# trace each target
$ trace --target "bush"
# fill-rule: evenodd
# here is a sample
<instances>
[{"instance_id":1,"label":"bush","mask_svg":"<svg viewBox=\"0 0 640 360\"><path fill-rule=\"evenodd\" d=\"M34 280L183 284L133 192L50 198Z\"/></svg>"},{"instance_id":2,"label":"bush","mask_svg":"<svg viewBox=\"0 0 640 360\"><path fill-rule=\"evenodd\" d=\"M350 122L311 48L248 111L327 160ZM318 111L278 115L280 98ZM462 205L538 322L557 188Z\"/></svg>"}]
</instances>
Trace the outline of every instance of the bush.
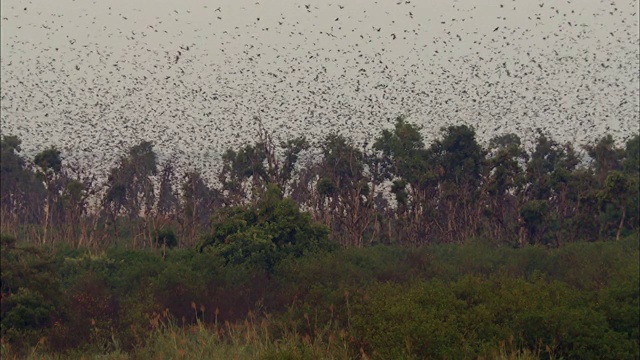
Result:
<instances>
[{"instance_id":1,"label":"bush","mask_svg":"<svg viewBox=\"0 0 640 360\"><path fill-rule=\"evenodd\" d=\"M499 276L486 279L476 276L468 276L451 283L445 283L440 281L416 282L405 284L373 284L354 297L351 310L351 323L358 346L363 346L368 354L376 354L381 358L464 358L496 357L495 350L514 336L518 347L546 358L555 356L570 359L632 359L637 352L637 313L622 312L635 318L628 323L617 323L619 331L608 323L606 313L592 307L589 293L575 291L563 283L541 279L529 281Z\"/></svg>"},{"instance_id":2,"label":"bush","mask_svg":"<svg viewBox=\"0 0 640 360\"><path fill-rule=\"evenodd\" d=\"M236 265L245 264L271 272L277 263L286 258L295 258L308 254L330 250L334 248L328 239L329 231L326 226L313 222L309 214L301 212L293 200L280 197L279 189L274 186L270 186L256 206L234 208L228 211L227 217L213 224L213 234L204 238L199 246L200 253L210 247L215 254L219 254L225 259L227 264Z\"/></svg>"},{"instance_id":3,"label":"bush","mask_svg":"<svg viewBox=\"0 0 640 360\"><path fill-rule=\"evenodd\" d=\"M163 229L158 232L158 234L155 239L155 243L159 246L165 246L168 248L174 248L178 246L178 240L173 230L171 229Z\"/></svg>"},{"instance_id":4,"label":"bush","mask_svg":"<svg viewBox=\"0 0 640 360\"><path fill-rule=\"evenodd\" d=\"M6 235L0 235L1 251L1 261L2 265L0 271L1 295L0 307L1 315L0 324L2 339L21 347L27 344L35 344L39 339L61 314L62 296L59 277L56 271L52 257L43 250L32 246L22 246L16 245L16 239Z\"/></svg>"}]
</instances>

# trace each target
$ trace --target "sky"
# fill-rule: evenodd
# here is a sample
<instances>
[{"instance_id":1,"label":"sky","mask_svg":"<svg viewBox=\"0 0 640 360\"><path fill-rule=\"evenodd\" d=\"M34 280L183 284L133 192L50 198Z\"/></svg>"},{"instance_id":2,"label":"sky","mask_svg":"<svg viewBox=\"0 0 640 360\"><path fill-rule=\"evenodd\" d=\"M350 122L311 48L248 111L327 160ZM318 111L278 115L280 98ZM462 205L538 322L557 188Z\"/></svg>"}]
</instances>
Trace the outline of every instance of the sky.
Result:
<instances>
[{"instance_id":1,"label":"sky","mask_svg":"<svg viewBox=\"0 0 640 360\"><path fill-rule=\"evenodd\" d=\"M152 140L161 158L172 156L186 166L198 168L211 177L219 167L223 151L254 142L257 136L256 116L278 140L304 135L315 143L334 131L370 145L381 130L390 128L399 114L420 126L427 143L440 136L442 126L466 124L474 127L483 143L496 135L515 132L529 145L535 140L535 128L541 128L560 142L588 143L610 132L619 142L639 132L639 64L638 1L574 1L492 0L382 1L347 0L316 1L210 1L198 0L164 1L3 0L0 39L0 130L3 135L19 135L26 155L56 145L67 160L80 160L97 171L107 170L126 149L142 140Z\"/></svg>"}]
</instances>

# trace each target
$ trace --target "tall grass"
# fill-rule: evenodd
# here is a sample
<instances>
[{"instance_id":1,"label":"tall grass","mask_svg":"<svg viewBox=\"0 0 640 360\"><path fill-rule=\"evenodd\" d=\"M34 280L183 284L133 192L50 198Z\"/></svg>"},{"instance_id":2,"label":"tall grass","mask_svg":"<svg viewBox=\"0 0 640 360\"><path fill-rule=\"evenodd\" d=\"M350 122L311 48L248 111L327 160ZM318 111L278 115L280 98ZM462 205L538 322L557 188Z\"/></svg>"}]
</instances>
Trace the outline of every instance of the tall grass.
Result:
<instances>
[{"instance_id":1,"label":"tall grass","mask_svg":"<svg viewBox=\"0 0 640 360\"><path fill-rule=\"evenodd\" d=\"M1 356L3 360L24 359L30 360L41 359L96 359L113 360L136 359L179 359L183 360L220 359L229 360L262 359L266 360L295 359L328 359L332 360L363 359L383 359L378 354L368 354L362 349L354 353L352 349L353 338L347 329L341 329L334 323L319 324L305 314L305 331L301 331L294 321L277 320L268 315L258 317L250 312L244 321L205 324L199 316L196 324L183 325L166 310L161 313L153 315L148 323L152 330L145 344L129 352L124 352L118 348L117 343L104 346L97 344L87 348L74 350L61 354L50 353L44 350L47 339L42 337L25 357L12 352L10 345L3 342L1 346ZM495 350L492 359L505 360L528 360L540 358L540 352L517 348L511 336L510 340L502 342L500 348Z\"/></svg>"},{"instance_id":2,"label":"tall grass","mask_svg":"<svg viewBox=\"0 0 640 360\"><path fill-rule=\"evenodd\" d=\"M180 325L178 320L166 310L159 314L154 314L148 323L152 330L146 343L128 353L123 352L115 346L105 347L97 345L81 350L74 350L64 354L52 354L44 351L42 345L46 345L46 338L42 338L29 352L25 359L66 359L70 358L85 359L236 359L347 359L354 358L349 352L347 331L331 329L331 324L321 327L313 323L308 316L304 316L313 332L312 336L305 332L299 331L295 323L275 320L267 314L259 318L249 312L245 320L235 323L226 322L219 324L205 324L200 317L195 325ZM23 358L12 351L10 345L3 342L1 348L2 359L18 359ZM275 336L272 332L281 333L281 336ZM110 351L103 351L108 348L114 349Z\"/></svg>"}]
</instances>

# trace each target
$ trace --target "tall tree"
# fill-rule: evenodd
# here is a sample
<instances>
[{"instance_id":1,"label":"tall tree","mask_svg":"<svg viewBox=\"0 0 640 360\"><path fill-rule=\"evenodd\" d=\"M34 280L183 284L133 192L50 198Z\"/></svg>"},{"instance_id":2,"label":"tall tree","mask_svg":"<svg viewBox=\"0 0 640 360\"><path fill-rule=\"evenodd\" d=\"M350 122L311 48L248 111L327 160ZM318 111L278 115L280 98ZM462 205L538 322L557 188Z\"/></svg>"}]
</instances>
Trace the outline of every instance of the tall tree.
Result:
<instances>
[{"instance_id":1,"label":"tall tree","mask_svg":"<svg viewBox=\"0 0 640 360\"><path fill-rule=\"evenodd\" d=\"M638 177L640 170L640 135L637 134L626 142L624 153L624 159L622 163L625 172L630 175Z\"/></svg>"},{"instance_id":2,"label":"tall tree","mask_svg":"<svg viewBox=\"0 0 640 360\"><path fill-rule=\"evenodd\" d=\"M257 200L257 195L262 187L269 182L269 178L265 164L266 160L266 156L263 144L258 143L254 145L246 145L237 151L229 149L222 155L223 166L218 178L222 185L222 189L230 205L238 205L243 203L248 200Z\"/></svg>"},{"instance_id":3,"label":"tall tree","mask_svg":"<svg viewBox=\"0 0 640 360\"><path fill-rule=\"evenodd\" d=\"M167 216L176 212L178 204L178 198L173 186L173 185L176 180L175 165L175 158L170 158L165 161L161 167L160 174L160 179L159 190L157 200L157 213L162 215Z\"/></svg>"},{"instance_id":4,"label":"tall tree","mask_svg":"<svg viewBox=\"0 0 640 360\"><path fill-rule=\"evenodd\" d=\"M258 127L258 140L255 146L262 149L266 163L266 171L268 182L277 185L284 195L287 191L291 181L301 153L309 148L309 144L304 136L297 137L280 143L279 148L276 147L271 134L265 128L260 115L256 119Z\"/></svg>"},{"instance_id":5,"label":"tall tree","mask_svg":"<svg viewBox=\"0 0 640 360\"><path fill-rule=\"evenodd\" d=\"M624 150L616 147L613 138L610 134L608 134L599 139L597 143L585 145L584 148L589 156L593 159L593 166L595 174L599 181L603 183L609 172L614 170L618 171L622 169L621 161L622 161L624 154Z\"/></svg>"},{"instance_id":6,"label":"tall tree","mask_svg":"<svg viewBox=\"0 0 640 360\"><path fill-rule=\"evenodd\" d=\"M507 134L493 137L489 143L488 173L486 174L488 202L485 213L488 217L487 228L493 238L501 242L507 239L516 239L518 235L518 210L522 202L522 193L524 186L524 169L528 156L522 145L519 137L514 134Z\"/></svg>"},{"instance_id":7,"label":"tall tree","mask_svg":"<svg viewBox=\"0 0 640 360\"><path fill-rule=\"evenodd\" d=\"M536 239L530 238L526 241L548 243L554 239L558 246L562 237L558 230L566 228L567 222L575 212L576 204L571 201L569 185L576 183L572 181L573 173L580 162L571 144L560 145L538 129L538 138L533 152L527 165L526 171L527 187L525 191L527 201L534 201L531 208L539 208L537 201L546 202L544 225L538 226L541 230L536 232ZM520 222L524 227L526 222ZM548 231L556 235L554 237ZM522 239L521 243L526 242Z\"/></svg>"},{"instance_id":8,"label":"tall tree","mask_svg":"<svg viewBox=\"0 0 640 360\"><path fill-rule=\"evenodd\" d=\"M222 155L223 167L218 177L229 205L239 205L249 200L255 203L268 184L276 184L280 190L286 193L291 185L300 154L310 146L305 137L298 137L280 143L279 148L275 144L271 135L264 127L260 117L256 117L258 129L256 142L242 147L237 151L229 149Z\"/></svg>"},{"instance_id":9,"label":"tall tree","mask_svg":"<svg viewBox=\"0 0 640 360\"><path fill-rule=\"evenodd\" d=\"M446 237L449 241L462 241L478 234L484 200L484 193L480 188L482 184L482 169L486 160L486 153L476 141L475 132L472 128L465 125L451 126L442 129L443 135L442 140L438 140L430 147L437 161L444 170L440 187L440 203L441 207L440 215L446 217L447 230Z\"/></svg>"},{"instance_id":10,"label":"tall tree","mask_svg":"<svg viewBox=\"0 0 640 360\"><path fill-rule=\"evenodd\" d=\"M0 141L0 225L3 233L11 232L16 236L21 225L40 222L40 215L43 211L46 190L42 182L37 179L34 172L29 168L21 154L21 140L16 136L3 136ZM42 239L38 235L38 240Z\"/></svg>"},{"instance_id":11,"label":"tall tree","mask_svg":"<svg viewBox=\"0 0 640 360\"><path fill-rule=\"evenodd\" d=\"M603 220L601 232L605 232L609 224L606 213L608 205L613 206L618 219L615 235L616 240L619 240L621 234L627 219L627 209L632 206L638 199L637 195L638 181L619 171L614 170L610 171L605 181L605 185L602 191L598 194L604 214L605 219Z\"/></svg>"},{"instance_id":12,"label":"tall tree","mask_svg":"<svg viewBox=\"0 0 640 360\"><path fill-rule=\"evenodd\" d=\"M45 204L45 217L43 227L42 243L46 245L50 219L53 197L57 196L59 190L56 185L56 180L62 169L62 160L60 156L61 152L54 147L52 147L37 154L34 159L34 163L38 169L38 175L43 181L46 187L47 192Z\"/></svg>"},{"instance_id":13,"label":"tall tree","mask_svg":"<svg viewBox=\"0 0 640 360\"><path fill-rule=\"evenodd\" d=\"M323 221L331 227L334 238L344 245L360 247L365 244L365 235L370 226L373 219L373 209L371 185L372 180L365 170L364 156L362 151L356 148L350 140L343 136L335 134L328 135L322 145L322 159L318 166L318 175L317 190L320 202L316 204L316 209L321 211L325 216ZM329 212L323 211L325 207Z\"/></svg>"},{"instance_id":14,"label":"tall tree","mask_svg":"<svg viewBox=\"0 0 640 360\"><path fill-rule=\"evenodd\" d=\"M156 242L160 239L162 234L169 234L170 226L177 218L178 209L179 203L177 194L174 189L173 185L176 181L175 166L175 158L169 158L164 161L159 172L159 189L156 203L154 208L148 216L151 223L150 230L153 234L153 238ZM156 248L159 244L155 244Z\"/></svg>"},{"instance_id":15,"label":"tall tree","mask_svg":"<svg viewBox=\"0 0 640 360\"><path fill-rule=\"evenodd\" d=\"M432 151L425 149L423 139L420 133L420 128L405 121L405 117L401 116L396 119L394 131L384 130L374 143L374 149L380 152L382 173L384 178L392 182L391 192L394 194L396 202L397 229L396 233L401 241L416 245L428 239L433 225L440 226L435 218L437 206L436 194L439 180L443 173L443 169L435 159Z\"/></svg>"},{"instance_id":16,"label":"tall tree","mask_svg":"<svg viewBox=\"0 0 640 360\"><path fill-rule=\"evenodd\" d=\"M134 236L134 246L136 246L138 238L142 237L145 244L152 241L153 236L150 231L145 217L140 218L142 214L146 215L150 214L155 202L154 180L153 176L157 175L157 157L153 149L153 142L143 141L131 147L126 155L121 157L116 167L112 168L108 180L108 188L104 199L105 209L109 212L115 227L117 237L117 221L121 210L125 210L130 222L139 224L137 232Z\"/></svg>"},{"instance_id":17,"label":"tall tree","mask_svg":"<svg viewBox=\"0 0 640 360\"><path fill-rule=\"evenodd\" d=\"M76 179L70 179L64 186L61 196L64 217L62 221L67 225L63 237L69 242L76 245L80 244L77 240L79 235L78 227L81 221L81 217L85 214L88 194L82 182ZM63 228L62 223L58 227Z\"/></svg>"},{"instance_id":18,"label":"tall tree","mask_svg":"<svg viewBox=\"0 0 640 360\"><path fill-rule=\"evenodd\" d=\"M193 170L186 173L181 188L181 199L180 206L182 215L178 217L178 221L181 227L181 237L187 240L187 244L194 244L199 233L203 229L207 227L214 212L221 208L223 204L222 194L216 189L209 187L198 171Z\"/></svg>"}]
</instances>

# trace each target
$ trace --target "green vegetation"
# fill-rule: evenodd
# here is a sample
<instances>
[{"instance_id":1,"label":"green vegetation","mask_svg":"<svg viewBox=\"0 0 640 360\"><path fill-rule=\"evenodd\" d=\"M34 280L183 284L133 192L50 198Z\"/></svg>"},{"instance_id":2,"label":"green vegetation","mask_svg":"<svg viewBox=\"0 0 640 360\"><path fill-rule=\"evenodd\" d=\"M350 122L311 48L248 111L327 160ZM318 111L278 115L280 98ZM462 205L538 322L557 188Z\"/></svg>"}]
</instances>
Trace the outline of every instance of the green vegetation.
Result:
<instances>
[{"instance_id":1,"label":"green vegetation","mask_svg":"<svg viewBox=\"0 0 640 360\"><path fill-rule=\"evenodd\" d=\"M275 145L259 122L258 142L224 154L216 188L194 170L179 175L173 159L159 164L151 142L144 141L123 154L103 186L79 165L66 164L57 148L48 148L31 159L23 158L18 137L3 136L0 161L1 289L1 358L120 358L231 359L639 359L640 351L638 135L619 148L609 135L583 148L590 161L583 162L571 144L561 145L539 132L534 148L527 150L515 134L498 135L483 149L470 126L452 126L442 130L442 138L426 147L418 128L400 117L393 130L384 130L370 148L360 148L348 137L332 134L314 150L303 137Z\"/></svg>"},{"instance_id":2,"label":"green vegetation","mask_svg":"<svg viewBox=\"0 0 640 360\"><path fill-rule=\"evenodd\" d=\"M107 355L112 358L292 358L296 359L335 358L419 359L436 358L635 359L640 354L638 235L632 235L617 242L575 243L555 250L530 245L520 249L494 246L479 240L462 245L444 244L412 249L394 246L336 249L300 257L284 257L267 270L260 262L239 263L226 261L225 252L170 248L164 258L148 250L110 249L98 255L59 246L50 256L33 247L16 244L11 238L3 237L2 262L2 358Z\"/></svg>"},{"instance_id":3,"label":"green vegetation","mask_svg":"<svg viewBox=\"0 0 640 360\"><path fill-rule=\"evenodd\" d=\"M213 234L204 238L198 247L200 252L210 248L212 252L223 257L226 264L250 264L271 271L283 259L289 257L299 257L316 252L329 250L333 247L328 238L329 232L328 228L317 223L313 223L309 214L300 212L296 204L290 199L282 199L279 189L274 185L269 187L260 200L252 207L231 208L221 219L213 224Z\"/></svg>"}]
</instances>

